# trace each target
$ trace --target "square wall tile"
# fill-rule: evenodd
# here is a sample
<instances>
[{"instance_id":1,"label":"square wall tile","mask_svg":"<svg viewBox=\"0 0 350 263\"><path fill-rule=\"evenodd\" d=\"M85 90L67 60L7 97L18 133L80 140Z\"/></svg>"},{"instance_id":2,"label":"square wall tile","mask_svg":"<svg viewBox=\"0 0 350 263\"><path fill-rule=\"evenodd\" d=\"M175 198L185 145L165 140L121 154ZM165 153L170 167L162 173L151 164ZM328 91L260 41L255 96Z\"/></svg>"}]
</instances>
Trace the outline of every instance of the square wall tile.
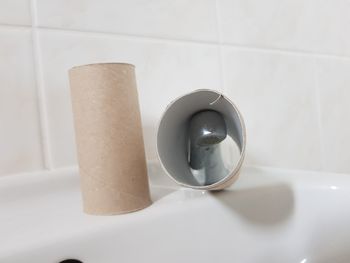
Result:
<instances>
[{"instance_id":1,"label":"square wall tile","mask_svg":"<svg viewBox=\"0 0 350 263\"><path fill-rule=\"evenodd\" d=\"M209 45L181 43L175 43L167 41L146 41L128 37L102 36L98 34L80 33L68 33L46 30L40 30L39 34L43 72L43 78L46 91L51 141L53 153L53 160L56 167L75 164L76 160L75 144L74 140L72 114L68 81L68 68L78 65L101 62L127 62L135 65L141 111L142 117L147 158L152 159L156 158L155 147L156 125L162 112L170 101L183 94L199 88L220 88L219 57L217 48Z\"/></svg>"},{"instance_id":2,"label":"square wall tile","mask_svg":"<svg viewBox=\"0 0 350 263\"><path fill-rule=\"evenodd\" d=\"M258 47L279 48L283 49L302 50L342 55L350 55L350 35L349 31L350 17L350 2L346 0L335 0L331 1L325 0L269 0L265 1L255 0L218 0L223 42Z\"/></svg>"},{"instance_id":3,"label":"square wall tile","mask_svg":"<svg viewBox=\"0 0 350 263\"><path fill-rule=\"evenodd\" d=\"M315 94L314 69L313 59L303 56L286 55L282 53L272 52L246 51L232 48L225 48L223 53L225 85L226 92L241 110L247 126L247 154L246 163L253 165L271 166L294 169L306 169L319 170L321 166L321 152L317 106Z\"/></svg>"},{"instance_id":4,"label":"square wall tile","mask_svg":"<svg viewBox=\"0 0 350 263\"><path fill-rule=\"evenodd\" d=\"M350 171L350 87L350 60L332 59L319 59L317 62L317 80L320 94L321 122L322 135L324 150L324 157L323 161L325 170L334 172L349 173Z\"/></svg>"},{"instance_id":5,"label":"square wall tile","mask_svg":"<svg viewBox=\"0 0 350 263\"><path fill-rule=\"evenodd\" d=\"M197 40L217 41L217 32L215 0L194 0L190 2L183 0L171 1L173 0L155 0L151 1L139 0L132 0L128 1L118 0L104 0L100 1L88 0L56 0L50 1L42 0L38 0L37 3L39 26L69 29L76 29L86 31L91 31L110 32L133 35L150 36L156 37Z\"/></svg>"},{"instance_id":6,"label":"square wall tile","mask_svg":"<svg viewBox=\"0 0 350 263\"><path fill-rule=\"evenodd\" d=\"M31 25L31 1L29 0L0 0L0 24L15 25Z\"/></svg>"},{"instance_id":7,"label":"square wall tile","mask_svg":"<svg viewBox=\"0 0 350 263\"><path fill-rule=\"evenodd\" d=\"M36 90L32 46L31 33L29 29L0 29L0 78L1 82L0 95L0 143L1 147L0 158L0 175L5 174L43 169L43 157L42 155L37 103L37 92Z\"/></svg>"}]
</instances>

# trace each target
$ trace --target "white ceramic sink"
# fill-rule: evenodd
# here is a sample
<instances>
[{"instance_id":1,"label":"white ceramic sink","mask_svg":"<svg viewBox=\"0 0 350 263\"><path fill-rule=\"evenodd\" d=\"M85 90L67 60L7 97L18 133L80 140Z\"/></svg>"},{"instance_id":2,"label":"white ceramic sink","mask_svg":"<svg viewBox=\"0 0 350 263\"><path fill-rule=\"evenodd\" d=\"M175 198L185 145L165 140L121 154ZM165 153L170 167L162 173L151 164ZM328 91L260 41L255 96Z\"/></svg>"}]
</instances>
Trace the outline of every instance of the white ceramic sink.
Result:
<instances>
[{"instance_id":1,"label":"white ceramic sink","mask_svg":"<svg viewBox=\"0 0 350 263\"><path fill-rule=\"evenodd\" d=\"M135 213L117 216L91 216L81 213L78 172L73 169L38 174L10 176L0 179L0 263L55 263L68 258L74 258L86 263L145 262L193 262L210 263L214 262L263 263L350 263L350 176L309 172L293 172L273 169L251 168L244 168L238 182L226 191L214 193L178 188L163 174L157 165L150 165L151 187L154 203L151 207Z\"/></svg>"}]
</instances>

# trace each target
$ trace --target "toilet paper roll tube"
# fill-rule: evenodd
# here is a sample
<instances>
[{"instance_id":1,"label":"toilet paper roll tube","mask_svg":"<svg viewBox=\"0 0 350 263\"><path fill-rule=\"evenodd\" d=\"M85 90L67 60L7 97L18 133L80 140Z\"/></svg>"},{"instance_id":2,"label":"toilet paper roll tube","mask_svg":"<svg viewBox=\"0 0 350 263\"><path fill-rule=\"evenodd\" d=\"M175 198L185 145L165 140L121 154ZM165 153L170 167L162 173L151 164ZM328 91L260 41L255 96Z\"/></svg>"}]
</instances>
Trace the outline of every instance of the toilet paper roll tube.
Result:
<instances>
[{"instance_id":1,"label":"toilet paper roll tube","mask_svg":"<svg viewBox=\"0 0 350 263\"><path fill-rule=\"evenodd\" d=\"M196 189L209 190L221 190L233 184L238 178L245 154L246 144L246 131L242 115L234 104L228 98L218 91L201 89L190 93L180 97L175 100L167 107L160 120L157 131L157 153L161 164L167 175L180 185ZM197 170L190 166L191 151L190 140L191 134L190 127L194 117L203 112L206 114L212 112L217 114L218 118L223 118L226 127L227 137L218 144L220 150L206 149L216 153L209 156L213 160L209 160L205 169L199 168ZM221 140L224 136L222 131L220 131ZM210 118L214 118L216 114L211 114ZM195 163L202 163L206 161L200 162L197 159ZM208 119L212 124L213 120ZM203 126L211 125L208 123ZM216 123L220 123L219 119ZM207 154L204 158L208 158Z\"/></svg>"},{"instance_id":2,"label":"toilet paper roll tube","mask_svg":"<svg viewBox=\"0 0 350 263\"><path fill-rule=\"evenodd\" d=\"M98 215L108 215L126 213L145 208L151 204L147 173L142 129L134 69L133 65L122 63L102 63L81 66L72 68L69 72L75 131L76 137L78 161L80 170L81 186L83 201L83 208L86 213Z\"/></svg>"}]
</instances>

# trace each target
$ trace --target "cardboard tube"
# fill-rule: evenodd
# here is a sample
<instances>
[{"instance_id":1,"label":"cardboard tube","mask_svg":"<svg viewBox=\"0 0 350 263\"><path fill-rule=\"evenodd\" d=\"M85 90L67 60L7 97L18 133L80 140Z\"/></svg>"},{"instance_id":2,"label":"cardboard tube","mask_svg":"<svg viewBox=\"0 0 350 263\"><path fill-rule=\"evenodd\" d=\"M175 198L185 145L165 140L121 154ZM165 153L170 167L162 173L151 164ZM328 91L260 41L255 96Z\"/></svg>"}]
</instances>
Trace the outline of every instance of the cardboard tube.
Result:
<instances>
[{"instance_id":1,"label":"cardboard tube","mask_svg":"<svg viewBox=\"0 0 350 263\"><path fill-rule=\"evenodd\" d=\"M151 204L147 172L140 114L134 68L133 65L121 63L103 63L80 66L70 69L69 73L74 120L78 160L80 172L84 212L97 215L107 215L127 213L145 208Z\"/></svg>"},{"instance_id":2,"label":"cardboard tube","mask_svg":"<svg viewBox=\"0 0 350 263\"><path fill-rule=\"evenodd\" d=\"M157 131L157 152L160 163L168 176L181 186L203 190L221 190L230 186L238 179L245 154L246 144L246 131L243 117L234 103L223 94L214 90L210 90L200 89L184 95L176 99L169 104L162 116L159 123ZM220 155L223 165L215 164L211 171L218 171L206 174L209 179L210 183L203 184L197 179L190 166L189 161L189 142L188 144L190 122L193 115L199 112L207 110L215 111L223 116L227 129L227 138L221 144L226 141L226 147L230 151ZM235 157L233 153L233 149L237 149Z\"/></svg>"}]
</instances>

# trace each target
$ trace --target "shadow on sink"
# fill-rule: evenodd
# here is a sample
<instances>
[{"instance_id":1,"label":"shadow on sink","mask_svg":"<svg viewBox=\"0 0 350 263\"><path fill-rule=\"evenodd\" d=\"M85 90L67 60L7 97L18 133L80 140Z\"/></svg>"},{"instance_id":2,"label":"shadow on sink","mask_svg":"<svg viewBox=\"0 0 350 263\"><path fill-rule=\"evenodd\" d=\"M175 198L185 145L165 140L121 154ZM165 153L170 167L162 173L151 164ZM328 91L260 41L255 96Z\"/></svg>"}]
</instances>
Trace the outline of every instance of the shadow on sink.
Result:
<instances>
[{"instance_id":1,"label":"shadow on sink","mask_svg":"<svg viewBox=\"0 0 350 263\"><path fill-rule=\"evenodd\" d=\"M277 224L280 224L286 221L292 216L294 209L294 197L293 192L290 186L284 183L278 183L280 184L270 185L244 189L230 190L225 190L217 192L212 192L211 195L232 211L236 215L240 215L252 224L268 226L273 226Z\"/></svg>"},{"instance_id":2,"label":"shadow on sink","mask_svg":"<svg viewBox=\"0 0 350 263\"><path fill-rule=\"evenodd\" d=\"M151 184L150 188L151 194L151 198L153 203L161 201L161 199L162 199L175 192L176 190L177 189L161 187L157 186L152 186Z\"/></svg>"}]
</instances>

